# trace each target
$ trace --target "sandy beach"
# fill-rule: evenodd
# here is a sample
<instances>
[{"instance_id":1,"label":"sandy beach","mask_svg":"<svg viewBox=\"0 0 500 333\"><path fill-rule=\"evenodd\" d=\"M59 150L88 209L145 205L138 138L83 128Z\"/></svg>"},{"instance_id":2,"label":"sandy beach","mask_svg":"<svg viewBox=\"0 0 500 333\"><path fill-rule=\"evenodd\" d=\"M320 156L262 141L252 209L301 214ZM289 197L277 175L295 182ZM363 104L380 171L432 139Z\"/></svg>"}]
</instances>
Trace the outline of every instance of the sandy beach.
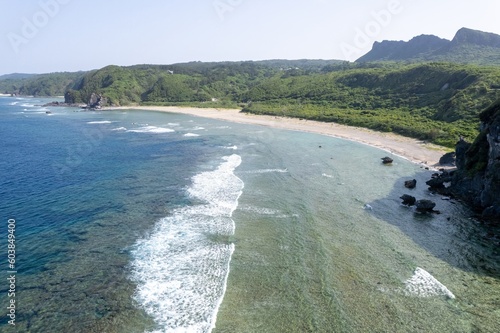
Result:
<instances>
[{"instance_id":1,"label":"sandy beach","mask_svg":"<svg viewBox=\"0 0 500 333\"><path fill-rule=\"evenodd\" d=\"M363 128L354 127L337 124L292 118L250 114L239 112L242 110L236 109L192 108L186 107L136 106L133 107L121 107L112 109L120 109L143 110L164 112L179 113L240 123L258 125L290 130L307 132L325 135L354 141L382 149L391 154L397 155L407 159L415 163L431 167L439 167L439 158L451 149L424 142L419 140L401 136L396 134L379 132Z\"/></svg>"}]
</instances>

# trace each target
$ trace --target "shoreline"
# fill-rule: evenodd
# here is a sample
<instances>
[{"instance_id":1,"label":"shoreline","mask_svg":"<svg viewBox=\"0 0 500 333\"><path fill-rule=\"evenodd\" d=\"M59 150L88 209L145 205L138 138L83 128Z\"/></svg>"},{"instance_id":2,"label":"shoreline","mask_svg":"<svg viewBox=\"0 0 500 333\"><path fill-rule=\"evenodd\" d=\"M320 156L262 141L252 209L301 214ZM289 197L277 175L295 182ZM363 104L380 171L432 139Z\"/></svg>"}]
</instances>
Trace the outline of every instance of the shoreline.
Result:
<instances>
[{"instance_id":1,"label":"shoreline","mask_svg":"<svg viewBox=\"0 0 500 333\"><path fill-rule=\"evenodd\" d=\"M238 109L229 109L199 108L168 106L131 106L129 107L118 107L106 108L102 110L138 110L185 114L195 116L227 121L236 123L257 125L281 129L313 133L357 142L383 150L388 153L404 158L414 163L431 168L441 168L445 166L439 165L439 158L451 149L415 139L391 133L380 132L364 128L348 126L334 123L330 123L294 118L243 113Z\"/></svg>"}]
</instances>

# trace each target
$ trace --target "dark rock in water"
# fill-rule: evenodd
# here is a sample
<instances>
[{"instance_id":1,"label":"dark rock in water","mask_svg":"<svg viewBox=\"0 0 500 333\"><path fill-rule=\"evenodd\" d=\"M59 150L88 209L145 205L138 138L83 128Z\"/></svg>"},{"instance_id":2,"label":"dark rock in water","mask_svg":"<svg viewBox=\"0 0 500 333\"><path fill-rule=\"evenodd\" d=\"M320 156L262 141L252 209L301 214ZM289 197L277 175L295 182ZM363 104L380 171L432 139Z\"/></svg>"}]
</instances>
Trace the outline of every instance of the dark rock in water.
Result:
<instances>
[{"instance_id":1,"label":"dark rock in water","mask_svg":"<svg viewBox=\"0 0 500 333\"><path fill-rule=\"evenodd\" d=\"M445 188L444 183L447 181L441 177L435 177L426 182L427 186L428 184L431 190L441 189Z\"/></svg>"},{"instance_id":2,"label":"dark rock in water","mask_svg":"<svg viewBox=\"0 0 500 333\"><path fill-rule=\"evenodd\" d=\"M412 196L405 194L399 198L403 200L402 204L409 206L411 206L415 205L416 201L416 198Z\"/></svg>"},{"instance_id":3,"label":"dark rock in water","mask_svg":"<svg viewBox=\"0 0 500 333\"><path fill-rule=\"evenodd\" d=\"M53 106L62 106L66 103L62 103L58 101L55 101L47 103L43 105L42 106L42 107Z\"/></svg>"},{"instance_id":4,"label":"dark rock in water","mask_svg":"<svg viewBox=\"0 0 500 333\"><path fill-rule=\"evenodd\" d=\"M436 205L435 203L429 200L423 199L424 200L420 200L416 201L416 210L420 212L433 212L433 210Z\"/></svg>"},{"instance_id":5,"label":"dark rock in water","mask_svg":"<svg viewBox=\"0 0 500 333\"><path fill-rule=\"evenodd\" d=\"M412 179L414 180L409 180L404 182L405 187L411 189L415 188L417 183L416 179Z\"/></svg>"},{"instance_id":6,"label":"dark rock in water","mask_svg":"<svg viewBox=\"0 0 500 333\"><path fill-rule=\"evenodd\" d=\"M498 206L491 206L484 209L484 211L482 213L482 217L486 219L495 220L499 221L500 211L500 207Z\"/></svg>"},{"instance_id":7,"label":"dark rock in water","mask_svg":"<svg viewBox=\"0 0 500 333\"><path fill-rule=\"evenodd\" d=\"M455 166L456 158L456 153L454 152L451 152L447 153L440 158L439 163L441 165L448 165Z\"/></svg>"},{"instance_id":8,"label":"dark rock in water","mask_svg":"<svg viewBox=\"0 0 500 333\"><path fill-rule=\"evenodd\" d=\"M54 101L42 105L42 107L82 107L82 104L74 103L68 103L56 101Z\"/></svg>"},{"instance_id":9,"label":"dark rock in water","mask_svg":"<svg viewBox=\"0 0 500 333\"><path fill-rule=\"evenodd\" d=\"M385 164L391 164L393 161L393 159L389 157L385 156L387 157L383 157L382 159L382 163Z\"/></svg>"},{"instance_id":10,"label":"dark rock in water","mask_svg":"<svg viewBox=\"0 0 500 333\"><path fill-rule=\"evenodd\" d=\"M449 195L449 191L445 191L446 187L446 186L443 184L452 182L454 173L454 171L448 172L449 171L444 171L440 174L433 174L431 179L428 181L426 183L431 191L437 191L443 194Z\"/></svg>"}]
</instances>

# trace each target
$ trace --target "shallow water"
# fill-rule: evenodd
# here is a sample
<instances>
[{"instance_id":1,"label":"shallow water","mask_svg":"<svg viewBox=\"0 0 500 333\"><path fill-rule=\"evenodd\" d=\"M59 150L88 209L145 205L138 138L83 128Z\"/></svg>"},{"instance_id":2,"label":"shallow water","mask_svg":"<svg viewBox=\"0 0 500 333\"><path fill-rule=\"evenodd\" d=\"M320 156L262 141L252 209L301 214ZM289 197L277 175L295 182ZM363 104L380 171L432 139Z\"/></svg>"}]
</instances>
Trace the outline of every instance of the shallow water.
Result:
<instances>
[{"instance_id":1,"label":"shallow water","mask_svg":"<svg viewBox=\"0 0 500 333\"><path fill-rule=\"evenodd\" d=\"M16 218L18 243L17 329L24 332L208 332L215 325L213 332L495 332L500 318L499 245L461 204L429 194L424 183L432 173L396 156L393 166L383 166L379 159L388 154L364 145L317 135L223 122L174 114L131 111L105 112L76 112L72 109L50 108L52 115L46 115L35 99L0 98L0 135L4 138L1 153L0 219ZM400 204L399 196L405 193L435 201L442 215L421 215ZM417 178L416 190L404 189L404 180ZM0 330L8 332L7 316L2 318ZM8 284L0 285L0 294L6 295ZM9 297L1 296L0 305L5 308Z\"/></svg>"}]
</instances>

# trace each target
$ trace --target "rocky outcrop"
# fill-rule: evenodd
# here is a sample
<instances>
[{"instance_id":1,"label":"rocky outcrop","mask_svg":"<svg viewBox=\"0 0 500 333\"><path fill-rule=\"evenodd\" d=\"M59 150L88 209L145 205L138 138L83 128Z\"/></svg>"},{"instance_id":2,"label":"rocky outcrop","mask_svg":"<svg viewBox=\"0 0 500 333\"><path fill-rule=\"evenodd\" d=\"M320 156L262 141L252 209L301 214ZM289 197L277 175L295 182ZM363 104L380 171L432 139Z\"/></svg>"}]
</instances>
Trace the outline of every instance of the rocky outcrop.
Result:
<instances>
[{"instance_id":1,"label":"rocky outcrop","mask_svg":"<svg viewBox=\"0 0 500 333\"><path fill-rule=\"evenodd\" d=\"M402 204L404 205L411 206L415 205L416 201L416 198L410 195L404 194L399 198L403 200Z\"/></svg>"},{"instance_id":2,"label":"rocky outcrop","mask_svg":"<svg viewBox=\"0 0 500 333\"><path fill-rule=\"evenodd\" d=\"M454 173L446 172L426 183L432 188L431 189L443 194L451 195L460 199L467 203L485 219L500 223L500 99L481 114L481 133L472 144L460 139L456 146L456 163L457 169ZM443 186L449 181L450 186Z\"/></svg>"},{"instance_id":3,"label":"rocky outcrop","mask_svg":"<svg viewBox=\"0 0 500 333\"><path fill-rule=\"evenodd\" d=\"M405 181L404 186L407 188L412 189L416 187L417 181L416 179L412 179L414 180L409 180Z\"/></svg>"},{"instance_id":4,"label":"rocky outcrop","mask_svg":"<svg viewBox=\"0 0 500 333\"><path fill-rule=\"evenodd\" d=\"M100 109L105 106L107 105L107 98L105 97L101 94L92 93L92 94L87 105L87 108L92 109Z\"/></svg>"},{"instance_id":5,"label":"rocky outcrop","mask_svg":"<svg viewBox=\"0 0 500 333\"><path fill-rule=\"evenodd\" d=\"M84 104L76 103L68 103L64 102L54 101L55 102L50 102L43 105L41 106L46 107L81 107L85 106Z\"/></svg>"},{"instance_id":6,"label":"rocky outcrop","mask_svg":"<svg viewBox=\"0 0 500 333\"><path fill-rule=\"evenodd\" d=\"M416 204L416 210L419 212L425 213L428 212L435 212L434 209L436 205L435 203L431 201L426 199L424 199L416 201L415 206Z\"/></svg>"},{"instance_id":7,"label":"rocky outcrop","mask_svg":"<svg viewBox=\"0 0 500 333\"><path fill-rule=\"evenodd\" d=\"M419 63L423 61L428 62L430 61L462 63L473 63L487 65L496 65L500 64L500 59L498 56L500 49L500 35L466 28L459 29L451 41L431 35L422 35L414 38L407 42L403 41L389 41L375 42L371 51L359 58L356 62L378 62L382 61L413 62Z\"/></svg>"},{"instance_id":8,"label":"rocky outcrop","mask_svg":"<svg viewBox=\"0 0 500 333\"><path fill-rule=\"evenodd\" d=\"M440 165L445 166L455 166L456 164L456 153L454 152L449 152L451 153L447 153L440 158L439 163Z\"/></svg>"},{"instance_id":9,"label":"rocky outcrop","mask_svg":"<svg viewBox=\"0 0 500 333\"><path fill-rule=\"evenodd\" d=\"M382 157L384 158L380 158L382 159L382 163L385 164L391 164L393 161L393 159L389 157Z\"/></svg>"}]
</instances>

